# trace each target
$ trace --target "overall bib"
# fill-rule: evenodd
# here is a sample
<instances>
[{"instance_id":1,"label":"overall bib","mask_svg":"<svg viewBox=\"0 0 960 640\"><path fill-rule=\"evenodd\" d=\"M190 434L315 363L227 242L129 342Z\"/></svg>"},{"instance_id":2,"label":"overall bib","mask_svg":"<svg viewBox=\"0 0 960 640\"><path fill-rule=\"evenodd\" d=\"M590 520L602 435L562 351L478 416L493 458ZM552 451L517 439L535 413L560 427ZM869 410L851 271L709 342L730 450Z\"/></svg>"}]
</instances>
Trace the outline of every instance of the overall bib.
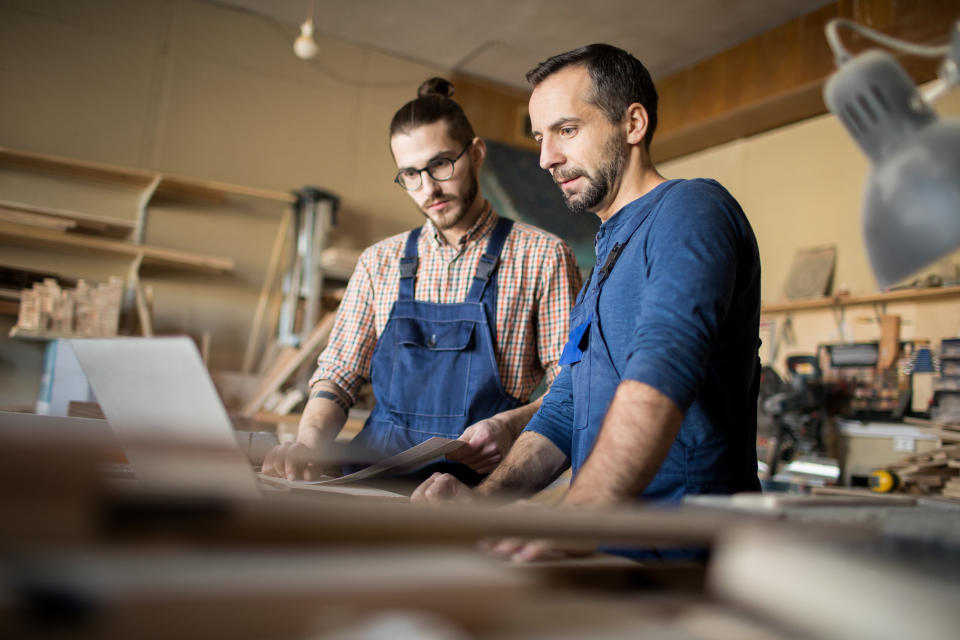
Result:
<instances>
[{"instance_id":1,"label":"overall bib","mask_svg":"<svg viewBox=\"0 0 960 640\"><path fill-rule=\"evenodd\" d=\"M501 217L491 234L464 302L447 304L416 301L414 295L418 258L417 242L423 227L410 231L400 266L399 294L384 330L377 342L371 359L371 378L376 404L362 430L353 440L348 451L349 459L374 461L405 450L434 436L457 439L469 425L522 404L504 391L499 375L494 349L497 294L497 265L505 240L513 225L511 220ZM424 478L436 471L452 473L467 484L476 484L483 477L460 463L440 462L418 470L406 479Z\"/></svg>"}]
</instances>

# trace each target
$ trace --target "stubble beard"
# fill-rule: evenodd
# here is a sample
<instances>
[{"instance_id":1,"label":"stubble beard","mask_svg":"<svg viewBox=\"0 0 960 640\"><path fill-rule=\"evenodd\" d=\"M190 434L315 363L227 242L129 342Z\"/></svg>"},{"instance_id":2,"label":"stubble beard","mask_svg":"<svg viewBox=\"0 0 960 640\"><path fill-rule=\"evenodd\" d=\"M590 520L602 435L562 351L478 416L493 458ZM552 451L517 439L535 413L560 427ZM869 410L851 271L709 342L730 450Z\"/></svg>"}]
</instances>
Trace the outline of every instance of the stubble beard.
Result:
<instances>
[{"instance_id":1,"label":"stubble beard","mask_svg":"<svg viewBox=\"0 0 960 640\"><path fill-rule=\"evenodd\" d=\"M453 228L461 222L476 199L479 192L479 185L477 176L471 174L470 181L462 198L458 196L451 196L443 195L438 198L432 198L426 202L421 208L421 212L425 217L431 221L438 230L443 231ZM433 215L428 212L428 207L438 199L448 199L454 207L459 206L459 211L458 209L452 217L447 218L447 213L439 215Z\"/></svg>"},{"instance_id":2,"label":"stubble beard","mask_svg":"<svg viewBox=\"0 0 960 640\"><path fill-rule=\"evenodd\" d=\"M616 182L621 175L625 164L625 157L622 150L625 142L625 134L611 136L604 144L603 157L607 160L598 168L596 176L591 176L586 170L578 169L565 173L557 171L554 175L555 181L560 182L577 177L584 177L587 182L587 186L582 192L569 194L560 189L566 206L574 213L579 214L594 209L607 198Z\"/></svg>"}]
</instances>

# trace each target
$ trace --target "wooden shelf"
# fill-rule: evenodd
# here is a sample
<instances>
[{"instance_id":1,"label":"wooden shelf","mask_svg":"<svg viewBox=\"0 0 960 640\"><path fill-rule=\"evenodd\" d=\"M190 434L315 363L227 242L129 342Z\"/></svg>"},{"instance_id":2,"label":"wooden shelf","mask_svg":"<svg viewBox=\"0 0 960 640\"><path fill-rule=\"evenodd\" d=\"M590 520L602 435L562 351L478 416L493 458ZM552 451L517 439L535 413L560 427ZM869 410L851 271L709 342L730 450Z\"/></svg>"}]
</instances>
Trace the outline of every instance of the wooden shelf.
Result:
<instances>
[{"instance_id":1,"label":"wooden shelf","mask_svg":"<svg viewBox=\"0 0 960 640\"><path fill-rule=\"evenodd\" d=\"M207 180L201 180L137 169L129 168L59 156L23 151L0 147L0 164L16 167L21 167L134 186L143 189L150 187L158 177L160 182L156 187L156 195L179 200L210 202L222 202L230 195L238 195L288 203L294 203L297 197L290 193L255 188Z\"/></svg>"},{"instance_id":2,"label":"wooden shelf","mask_svg":"<svg viewBox=\"0 0 960 640\"><path fill-rule=\"evenodd\" d=\"M897 302L924 301L942 298L960 297L960 286L951 286L947 287L938 287L907 289L856 296L838 296L769 304L762 305L761 314L784 313L796 311L808 311L841 307L864 305L883 304Z\"/></svg>"},{"instance_id":3,"label":"wooden shelf","mask_svg":"<svg viewBox=\"0 0 960 640\"><path fill-rule=\"evenodd\" d=\"M234 269L235 263L232 259L220 257L205 256L179 250L136 244L115 240L53 232L47 230L0 222L0 239L6 239L39 246L69 248L85 252L102 253L134 257L143 253L143 264L169 267L203 272L226 273Z\"/></svg>"},{"instance_id":4,"label":"wooden shelf","mask_svg":"<svg viewBox=\"0 0 960 640\"><path fill-rule=\"evenodd\" d=\"M67 339L88 338L94 336L88 336L76 334L61 333L48 331L41 331L25 329L21 327L13 326L9 332L8 337L34 341L47 342L59 339ZM109 336L113 338L118 336Z\"/></svg>"},{"instance_id":5,"label":"wooden shelf","mask_svg":"<svg viewBox=\"0 0 960 640\"><path fill-rule=\"evenodd\" d=\"M63 225L54 224L49 226L67 226L62 230L71 230L95 233L117 238L125 238L135 229L134 221L67 210L44 207L4 200L0 200L0 216L6 213L10 217L0 217L0 219L12 222L26 221L28 217L36 217L56 221L60 221ZM23 217L13 217L19 215Z\"/></svg>"}]
</instances>

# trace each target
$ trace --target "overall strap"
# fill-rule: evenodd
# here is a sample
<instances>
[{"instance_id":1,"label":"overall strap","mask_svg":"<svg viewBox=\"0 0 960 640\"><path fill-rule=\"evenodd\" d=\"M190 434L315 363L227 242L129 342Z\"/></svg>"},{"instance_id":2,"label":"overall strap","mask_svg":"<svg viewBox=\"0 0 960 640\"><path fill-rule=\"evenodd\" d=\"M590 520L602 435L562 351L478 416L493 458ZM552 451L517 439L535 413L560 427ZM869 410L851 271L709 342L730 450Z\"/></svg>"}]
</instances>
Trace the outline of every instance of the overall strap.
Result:
<instances>
[{"instance_id":1,"label":"overall strap","mask_svg":"<svg viewBox=\"0 0 960 640\"><path fill-rule=\"evenodd\" d=\"M601 288L605 281L609 276L622 253L627 243L633 238L646 216L636 216L626 225L625 229L629 230L629 234L625 238L622 243L615 243L609 252L602 266L595 271L597 277L596 288Z\"/></svg>"},{"instance_id":2,"label":"overall strap","mask_svg":"<svg viewBox=\"0 0 960 640\"><path fill-rule=\"evenodd\" d=\"M398 300L414 300L414 288L418 264L418 250L417 245L419 237L421 233L422 227L417 227L409 232L405 247L404 256L400 261L400 279L398 296Z\"/></svg>"},{"instance_id":3,"label":"overall strap","mask_svg":"<svg viewBox=\"0 0 960 640\"><path fill-rule=\"evenodd\" d=\"M480 302L486 288L494 273L499 262L499 257L506 239L513 225L513 220L501 217L491 234L485 252L480 258L476 272L466 299L467 302Z\"/></svg>"}]
</instances>

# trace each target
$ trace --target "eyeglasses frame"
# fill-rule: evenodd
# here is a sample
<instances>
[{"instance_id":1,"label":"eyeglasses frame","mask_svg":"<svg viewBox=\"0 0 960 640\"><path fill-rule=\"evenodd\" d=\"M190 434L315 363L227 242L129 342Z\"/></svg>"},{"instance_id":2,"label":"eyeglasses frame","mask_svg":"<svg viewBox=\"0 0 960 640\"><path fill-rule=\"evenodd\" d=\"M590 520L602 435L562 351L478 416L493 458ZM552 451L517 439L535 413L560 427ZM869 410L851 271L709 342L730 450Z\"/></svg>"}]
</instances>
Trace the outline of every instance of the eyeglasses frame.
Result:
<instances>
[{"instance_id":1,"label":"eyeglasses frame","mask_svg":"<svg viewBox=\"0 0 960 640\"><path fill-rule=\"evenodd\" d=\"M450 160L452 167L451 176L442 179L434 177L430 170L429 164L421 169L413 169L418 172L419 184L413 188L408 188L403 182L401 178L401 174L409 169L398 171L393 181L406 191L416 191L423 186L423 180L422 175L424 171L429 175L431 179L437 182L444 182L452 179L456 170L456 163L472 146L474 141L472 140L466 144L461 152L454 159L444 158L439 158L443 160ZM434 162L437 158L433 158L430 162Z\"/></svg>"}]
</instances>

